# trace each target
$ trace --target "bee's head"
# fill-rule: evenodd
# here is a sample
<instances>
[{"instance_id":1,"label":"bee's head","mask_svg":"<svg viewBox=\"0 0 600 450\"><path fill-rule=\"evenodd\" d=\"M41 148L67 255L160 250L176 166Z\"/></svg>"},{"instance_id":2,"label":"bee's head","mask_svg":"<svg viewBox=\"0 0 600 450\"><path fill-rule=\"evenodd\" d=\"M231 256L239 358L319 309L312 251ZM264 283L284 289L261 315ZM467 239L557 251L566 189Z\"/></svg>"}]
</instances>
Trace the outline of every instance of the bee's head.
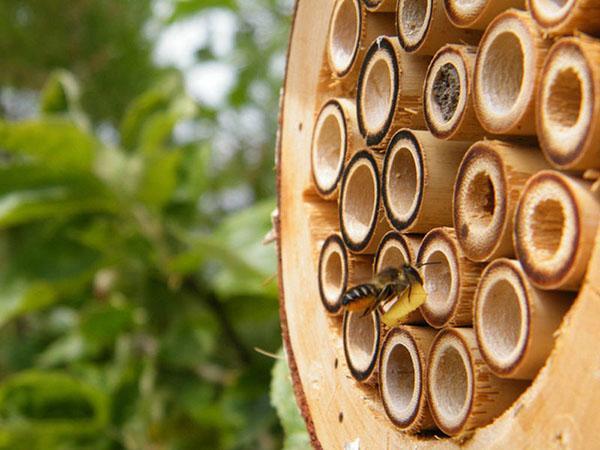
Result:
<instances>
[{"instance_id":1,"label":"bee's head","mask_svg":"<svg viewBox=\"0 0 600 450\"><path fill-rule=\"evenodd\" d=\"M403 269L404 273L408 278L418 282L423 285L423 281L422 278L420 274L416 268L409 264L406 263L403 265Z\"/></svg>"}]
</instances>

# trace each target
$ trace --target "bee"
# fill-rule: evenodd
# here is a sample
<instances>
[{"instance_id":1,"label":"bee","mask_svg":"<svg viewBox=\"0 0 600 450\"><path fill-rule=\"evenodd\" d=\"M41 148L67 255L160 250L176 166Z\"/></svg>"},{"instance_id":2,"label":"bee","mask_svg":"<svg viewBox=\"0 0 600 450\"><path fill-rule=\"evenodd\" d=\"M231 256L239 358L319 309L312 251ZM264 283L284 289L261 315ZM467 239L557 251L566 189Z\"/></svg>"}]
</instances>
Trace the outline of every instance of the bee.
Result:
<instances>
[{"instance_id":1,"label":"bee","mask_svg":"<svg viewBox=\"0 0 600 450\"><path fill-rule=\"evenodd\" d=\"M364 310L363 316L368 315L380 305L384 304L395 298L407 293L409 302L410 300L413 286L419 286L422 292L423 280L417 269L409 264L405 263L400 268L394 267L387 267L379 271L370 282L358 285L347 290L342 299L342 306L348 310L353 311L359 311Z\"/></svg>"}]
</instances>

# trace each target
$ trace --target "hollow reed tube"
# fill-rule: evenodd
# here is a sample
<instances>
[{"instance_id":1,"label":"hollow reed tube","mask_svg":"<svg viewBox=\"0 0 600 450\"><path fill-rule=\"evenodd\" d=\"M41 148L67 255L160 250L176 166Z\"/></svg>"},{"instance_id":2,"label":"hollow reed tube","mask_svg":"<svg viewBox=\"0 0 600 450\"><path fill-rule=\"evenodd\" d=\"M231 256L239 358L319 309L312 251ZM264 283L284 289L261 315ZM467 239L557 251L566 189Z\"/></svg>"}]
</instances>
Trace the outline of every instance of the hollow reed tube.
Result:
<instances>
[{"instance_id":1,"label":"hollow reed tube","mask_svg":"<svg viewBox=\"0 0 600 450\"><path fill-rule=\"evenodd\" d=\"M396 12L396 19L397 33L402 48L407 52L428 55L433 55L443 45L447 43L462 43L477 44L482 34L478 31L458 28L451 24L440 0L399 0Z\"/></svg>"},{"instance_id":2,"label":"hollow reed tube","mask_svg":"<svg viewBox=\"0 0 600 450\"><path fill-rule=\"evenodd\" d=\"M362 311L355 312L349 311L345 311L343 321L343 344L346 361L352 376L356 380L360 382L372 385L376 383L378 375L377 364L382 338L382 327L378 311L374 310L371 314L364 316Z\"/></svg>"},{"instance_id":3,"label":"hollow reed tube","mask_svg":"<svg viewBox=\"0 0 600 450\"><path fill-rule=\"evenodd\" d=\"M451 436L462 434L489 423L503 412L515 401L528 385L529 381L505 379L494 376L483 360L477 345L474 331L469 328L450 328L442 331L437 335L431 347L429 358L427 381L429 403L432 415L439 428L445 433Z\"/></svg>"},{"instance_id":4,"label":"hollow reed tube","mask_svg":"<svg viewBox=\"0 0 600 450\"><path fill-rule=\"evenodd\" d=\"M480 275L484 267L482 263L476 263L467 259L459 246L452 228L443 227L434 229L425 235L417 256L417 266L425 265L421 271L423 278L427 299L420 309L426 321L434 328L442 328L448 326L463 326L472 324L472 309L475 292Z\"/></svg>"},{"instance_id":5,"label":"hollow reed tube","mask_svg":"<svg viewBox=\"0 0 600 450\"><path fill-rule=\"evenodd\" d=\"M364 150L355 154L347 165L343 175L339 206L340 226L344 243L352 252L374 254L381 238L389 229L380 199L381 195L380 171L378 165L380 165L380 158L368 151Z\"/></svg>"},{"instance_id":6,"label":"hollow reed tube","mask_svg":"<svg viewBox=\"0 0 600 450\"><path fill-rule=\"evenodd\" d=\"M514 251L512 239L514 211L519 197L528 178L539 170L546 169L548 165L539 149L500 141L486 140L474 143L465 155L459 168L455 183L453 204L455 229L458 241L464 254L471 260L482 262L503 256L514 256Z\"/></svg>"},{"instance_id":7,"label":"hollow reed tube","mask_svg":"<svg viewBox=\"0 0 600 450\"><path fill-rule=\"evenodd\" d=\"M518 261L502 258L492 262L483 273L477 289L474 313L474 325L481 354L490 368L497 376L505 378L532 379L544 364L554 345L554 334L560 325L564 315L570 306L574 296L570 293L562 291L542 291L531 285Z\"/></svg>"},{"instance_id":8,"label":"hollow reed tube","mask_svg":"<svg viewBox=\"0 0 600 450\"><path fill-rule=\"evenodd\" d=\"M596 35L600 34L600 4L594 0L527 0L527 7L532 16L541 28L551 35L559 35L570 34L575 31L578 31Z\"/></svg>"},{"instance_id":9,"label":"hollow reed tube","mask_svg":"<svg viewBox=\"0 0 600 450\"><path fill-rule=\"evenodd\" d=\"M425 126L422 111L422 86L429 61L428 57L408 54L402 50L397 37L381 36L375 40L367 52L358 78L357 99L357 110L359 130L369 146L376 150L384 151L391 136L400 127L421 128Z\"/></svg>"},{"instance_id":10,"label":"hollow reed tube","mask_svg":"<svg viewBox=\"0 0 600 450\"><path fill-rule=\"evenodd\" d=\"M362 0L367 10L373 12L382 13L393 12L396 8L396 4L397 0Z\"/></svg>"},{"instance_id":11,"label":"hollow reed tube","mask_svg":"<svg viewBox=\"0 0 600 450\"><path fill-rule=\"evenodd\" d=\"M523 9L526 0L471 0L467 1L461 0L444 0L444 6L450 21L457 27L484 30L495 17L504 11L510 8L514 8Z\"/></svg>"},{"instance_id":12,"label":"hollow reed tube","mask_svg":"<svg viewBox=\"0 0 600 450\"><path fill-rule=\"evenodd\" d=\"M426 327L403 326L391 330L386 336L380 353L379 372L379 385L382 402L387 415L394 425L403 431L411 433L434 429L435 425L428 408L426 383L427 365L427 357L433 340L435 336L435 331Z\"/></svg>"},{"instance_id":13,"label":"hollow reed tube","mask_svg":"<svg viewBox=\"0 0 600 450\"><path fill-rule=\"evenodd\" d=\"M487 29L481 41L475 64L474 104L481 126L490 133L516 135L532 135L536 134L534 117L535 91L541 76L541 70L550 42L545 39L529 15L522 11L510 10L495 18Z\"/></svg>"},{"instance_id":14,"label":"hollow reed tube","mask_svg":"<svg viewBox=\"0 0 600 450\"><path fill-rule=\"evenodd\" d=\"M473 102L473 76L477 47L450 44L440 48L431 61L426 76L423 95L425 120L428 128L434 136L440 139L467 140L476 140L481 138L485 133L476 115Z\"/></svg>"},{"instance_id":15,"label":"hollow reed tube","mask_svg":"<svg viewBox=\"0 0 600 450\"><path fill-rule=\"evenodd\" d=\"M454 179L463 156L469 146L469 142L439 140L426 131L415 131L403 129L393 136L384 158L382 179L383 203L389 221L396 230L407 232L426 232L435 226L452 225L452 209L439 206L444 205L451 205Z\"/></svg>"},{"instance_id":16,"label":"hollow reed tube","mask_svg":"<svg viewBox=\"0 0 600 450\"><path fill-rule=\"evenodd\" d=\"M537 95L536 112L537 129L541 148L548 159L554 166L561 169L580 170L600 167L600 100L596 94L600 89L600 41L583 36L562 38L554 44L547 57Z\"/></svg>"},{"instance_id":17,"label":"hollow reed tube","mask_svg":"<svg viewBox=\"0 0 600 450\"><path fill-rule=\"evenodd\" d=\"M600 207L597 195L590 191L591 183L556 171L545 170L538 173L528 180L516 209L514 239L516 253L526 274L535 286L542 289L577 290L582 282L593 249L598 223L600 219Z\"/></svg>"}]
</instances>

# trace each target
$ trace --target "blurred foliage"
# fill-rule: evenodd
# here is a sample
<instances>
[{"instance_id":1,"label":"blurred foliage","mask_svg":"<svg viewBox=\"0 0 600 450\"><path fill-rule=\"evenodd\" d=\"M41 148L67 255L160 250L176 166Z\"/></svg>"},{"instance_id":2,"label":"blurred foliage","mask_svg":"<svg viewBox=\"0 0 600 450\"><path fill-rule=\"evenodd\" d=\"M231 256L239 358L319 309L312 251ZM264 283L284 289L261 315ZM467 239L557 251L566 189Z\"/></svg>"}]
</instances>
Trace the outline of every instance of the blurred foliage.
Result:
<instances>
[{"instance_id":1,"label":"blurred foliage","mask_svg":"<svg viewBox=\"0 0 600 450\"><path fill-rule=\"evenodd\" d=\"M0 449L239 449L302 448L308 441L296 409L285 364L277 363L269 397L272 361L252 348L275 349L280 346L275 282L276 263L273 248L260 245L271 225L270 213L275 206L273 182L273 147L281 72L272 69L283 56L289 22L289 3L273 0L174 0L163 19L165 28L221 9L237 18L233 49L225 56L214 53L210 39L196 50L196 64L225 59L235 67L235 80L222 103L210 106L192 99L183 72L155 65L148 23L156 22L150 0L75 0L63 8L48 0L0 3L0 94L16 95L16 109L34 93L37 112L22 118L4 101L0 122ZM271 401L281 416L280 424Z\"/></svg>"}]
</instances>

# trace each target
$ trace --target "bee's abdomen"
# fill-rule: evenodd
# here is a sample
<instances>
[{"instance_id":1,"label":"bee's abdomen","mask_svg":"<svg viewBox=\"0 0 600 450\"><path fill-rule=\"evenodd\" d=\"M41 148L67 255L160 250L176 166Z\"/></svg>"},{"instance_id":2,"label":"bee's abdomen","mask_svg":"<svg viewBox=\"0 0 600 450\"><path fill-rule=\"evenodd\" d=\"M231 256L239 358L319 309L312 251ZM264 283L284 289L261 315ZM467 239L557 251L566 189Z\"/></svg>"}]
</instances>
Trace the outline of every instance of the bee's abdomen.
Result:
<instances>
[{"instance_id":1,"label":"bee's abdomen","mask_svg":"<svg viewBox=\"0 0 600 450\"><path fill-rule=\"evenodd\" d=\"M342 300L342 305L352 311L365 309L367 307L373 302L379 293L379 289L374 285L369 283L356 286L348 290L345 294Z\"/></svg>"}]
</instances>

